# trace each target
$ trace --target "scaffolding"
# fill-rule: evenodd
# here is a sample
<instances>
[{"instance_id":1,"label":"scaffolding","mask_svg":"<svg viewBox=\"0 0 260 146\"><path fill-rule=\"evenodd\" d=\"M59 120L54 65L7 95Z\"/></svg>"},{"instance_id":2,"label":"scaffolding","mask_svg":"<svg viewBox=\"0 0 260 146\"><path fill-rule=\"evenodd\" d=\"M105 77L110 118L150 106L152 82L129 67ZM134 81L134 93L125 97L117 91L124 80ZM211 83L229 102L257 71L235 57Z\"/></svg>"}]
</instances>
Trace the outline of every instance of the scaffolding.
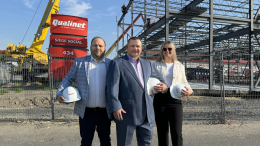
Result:
<instances>
[{"instance_id":1,"label":"scaffolding","mask_svg":"<svg viewBox=\"0 0 260 146\"><path fill-rule=\"evenodd\" d=\"M119 34L119 27L124 31L124 25L132 26L131 32L131 36L137 36L142 40L143 46L143 56L146 58L150 56L158 56L158 50L163 41L170 40L175 44L177 55L192 55L197 59L203 59L202 55L209 55L209 67L210 73L209 88L212 89L214 82L213 78L214 66L214 55L223 53L223 60L233 60L240 59L247 60L250 74L250 90L253 91L256 85L253 79L253 64L256 63L259 70L259 64L258 59L260 52L260 41L259 37L260 29L260 18L259 14L260 8L260 0L247 0L243 1L237 0L129 0L128 5L121 8L123 13L117 24ZM143 13L145 20L143 25L133 25L133 16L141 13ZM121 49L117 45L117 57L123 56L126 52L126 48L123 41ZM131 23L127 25L124 21L129 11L131 16ZM136 34L133 33L136 26L143 28ZM147 53L147 51L156 53Z\"/></svg>"}]
</instances>

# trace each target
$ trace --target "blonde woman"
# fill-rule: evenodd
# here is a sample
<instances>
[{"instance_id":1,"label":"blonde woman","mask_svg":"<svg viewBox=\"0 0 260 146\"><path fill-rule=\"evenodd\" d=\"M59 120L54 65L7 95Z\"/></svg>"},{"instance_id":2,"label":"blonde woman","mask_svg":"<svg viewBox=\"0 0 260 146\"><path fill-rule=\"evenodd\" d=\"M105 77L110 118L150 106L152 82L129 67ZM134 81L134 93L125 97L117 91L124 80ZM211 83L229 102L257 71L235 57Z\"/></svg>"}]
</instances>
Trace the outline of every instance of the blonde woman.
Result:
<instances>
[{"instance_id":1,"label":"blonde woman","mask_svg":"<svg viewBox=\"0 0 260 146\"><path fill-rule=\"evenodd\" d=\"M158 75L165 80L168 87L165 91L162 90L162 86L155 86L155 91L160 93L155 94L154 101L155 119L157 127L158 141L158 146L169 146L169 137L168 139L169 127L170 127L171 136L172 140L172 146L183 146L182 129L182 123L183 115L182 104L181 99L176 99L171 97L169 88L173 84L179 83L184 84L187 91L182 90L182 96L190 96L193 92L191 88L186 79L184 66L179 62L178 62L177 58L174 44L170 41L165 41L162 45L160 49L160 58L152 64L153 73Z\"/></svg>"}]
</instances>

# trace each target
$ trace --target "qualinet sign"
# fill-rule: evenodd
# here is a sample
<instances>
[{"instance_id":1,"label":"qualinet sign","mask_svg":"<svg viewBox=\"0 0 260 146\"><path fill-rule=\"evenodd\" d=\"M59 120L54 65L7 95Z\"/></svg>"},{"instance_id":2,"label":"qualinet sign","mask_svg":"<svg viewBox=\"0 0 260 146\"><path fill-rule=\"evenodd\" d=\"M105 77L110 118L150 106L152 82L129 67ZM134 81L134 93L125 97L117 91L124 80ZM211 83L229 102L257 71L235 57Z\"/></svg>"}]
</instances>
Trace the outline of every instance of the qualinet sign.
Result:
<instances>
[{"instance_id":1,"label":"qualinet sign","mask_svg":"<svg viewBox=\"0 0 260 146\"><path fill-rule=\"evenodd\" d=\"M51 24L50 31L53 35L53 33L63 34L67 34L74 35L83 36L87 37L88 27L88 19L86 18L73 16L57 14L52 14L51 17Z\"/></svg>"},{"instance_id":2,"label":"qualinet sign","mask_svg":"<svg viewBox=\"0 0 260 146\"><path fill-rule=\"evenodd\" d=\"M87 39L83 38L75 37L65 36L55 35L51 35L50 38L50 45L65 46L71 46L78 47L87 48Z\"/></svg>"},{"instance_id":3,"label":"qualinet sign","mask_svg":"<svg viewBox=\"0 0 260 146\"><path fill-rule=\"evenodd\" d=\"M76 23L72 21L59 21L58 19L54 19L52 24L55 26L59 26L58 25L66 27L68 26L71 27L81 28L85 28L85 25L87 24L83 23Z\"/></svg>"}]
</instances>

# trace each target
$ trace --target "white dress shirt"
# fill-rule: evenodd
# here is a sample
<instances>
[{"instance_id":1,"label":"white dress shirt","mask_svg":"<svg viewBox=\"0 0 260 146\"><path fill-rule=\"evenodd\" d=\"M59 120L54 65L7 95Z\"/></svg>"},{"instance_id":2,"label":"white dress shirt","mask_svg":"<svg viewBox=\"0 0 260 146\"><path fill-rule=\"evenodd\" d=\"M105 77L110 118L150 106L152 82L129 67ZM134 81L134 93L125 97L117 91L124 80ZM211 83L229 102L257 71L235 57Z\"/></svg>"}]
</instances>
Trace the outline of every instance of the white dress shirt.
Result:
<instances>
[{"instance_id":1,"label":"white dress shirt","mask_svg":"<svg viewBox=\"0 0 260 146\"><path fill-rule=\"evenodd\" d=\"M96 59L93 58L91 54L91 61L89 64L89 98L87 103L87 107L93 108L96 107L100 107L105 108L106 106L105 92L106 80L106 71L105 58L104 56L103 60L98 63L97 63Z\"/></svg>"}]
</instances>

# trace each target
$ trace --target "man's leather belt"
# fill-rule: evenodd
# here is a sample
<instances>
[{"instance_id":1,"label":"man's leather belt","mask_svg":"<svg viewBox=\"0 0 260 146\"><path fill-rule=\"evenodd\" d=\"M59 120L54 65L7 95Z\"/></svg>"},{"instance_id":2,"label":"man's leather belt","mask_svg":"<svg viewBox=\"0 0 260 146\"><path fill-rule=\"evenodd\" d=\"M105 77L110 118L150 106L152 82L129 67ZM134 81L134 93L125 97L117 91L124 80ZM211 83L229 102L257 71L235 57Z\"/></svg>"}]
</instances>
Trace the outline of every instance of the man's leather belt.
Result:
<instances>
[{"instance_id":1,"label":"man's leather belt","mask_svg":"<svg viewBox=\"0 0 260 146\"><path fill-rule=\"evenodd\" d=\"M93 110L97 112L104 111L106 111L106 108L95 107L95 108L86 107L86 111L88 109Z\"/></svg>"}]
</instances>

